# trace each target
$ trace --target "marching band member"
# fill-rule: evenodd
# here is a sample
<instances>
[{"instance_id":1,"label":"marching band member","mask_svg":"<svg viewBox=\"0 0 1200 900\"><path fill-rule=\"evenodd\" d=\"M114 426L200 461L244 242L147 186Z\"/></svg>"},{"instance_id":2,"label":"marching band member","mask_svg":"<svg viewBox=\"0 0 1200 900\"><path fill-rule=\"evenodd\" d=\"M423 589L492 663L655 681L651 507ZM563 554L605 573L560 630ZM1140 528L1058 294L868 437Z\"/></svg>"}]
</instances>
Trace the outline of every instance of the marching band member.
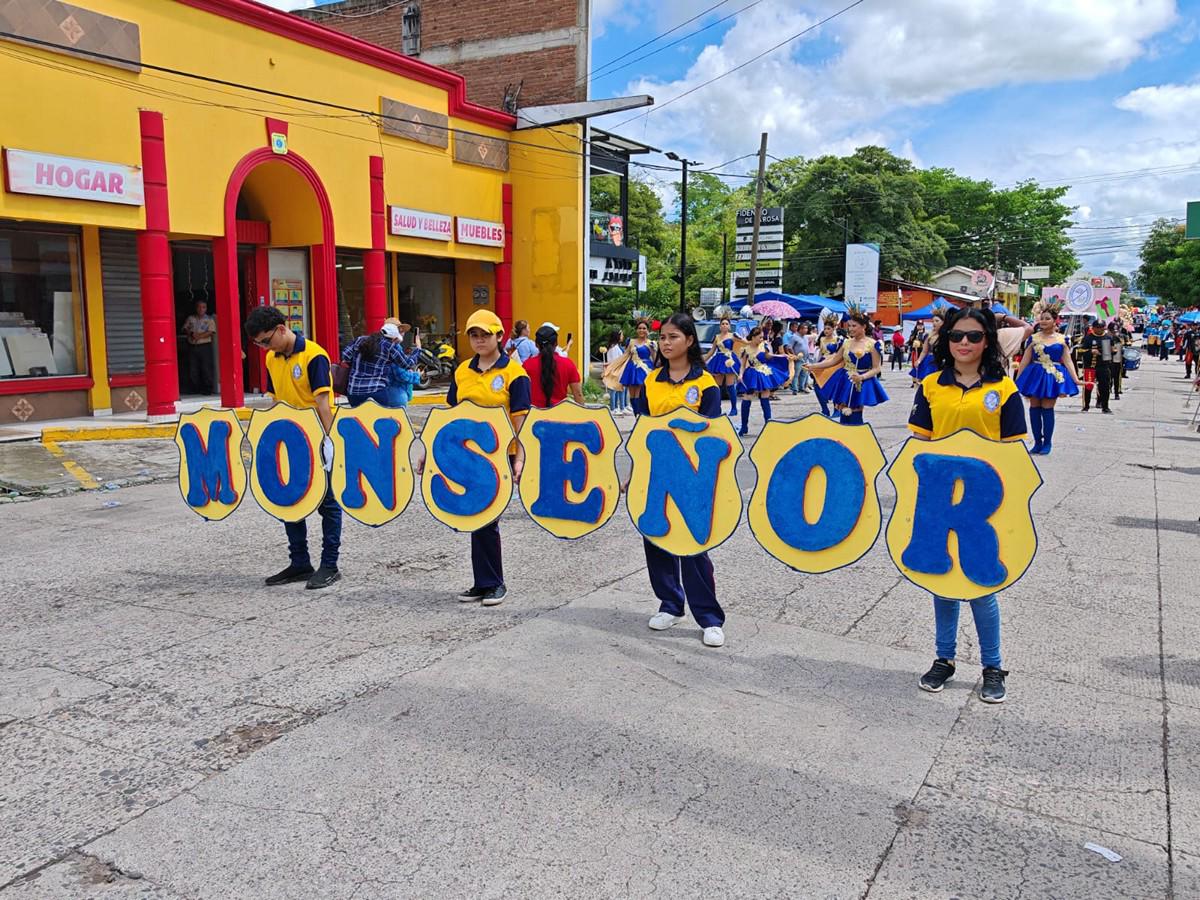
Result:
<instances>
[{"instance_id":1,"label":"marching band member","mask_svg":"<svg viewBox=\"0 0 1200 900\"><path fill-rule=\"evenodd\" d=\"M645 380L647 412L651 416L665 415L680 407L685 407L711 419L722 416L720 391L711 374L706 370L694 323L689 315L677 312L661 326L659 344L658 365ZM649 628L660 632L682 622L686 602L701 629L704 646L719 647L724 644L723 626L725 615L717 599L713 565L707 553L679 558L657 547L643 538L649 578L661 608L648 622Z\"/></svg>"},{"instance_id":2,"label":"marching band member","mask_svg":"<svg viewBox=\"0 0 1200 900\"><path fill-rule=\"evenodd\" d=\"M835 313L829 312L823 319L823 330L816 342L818 351L818 362L836 354L840 348L843 340L837 333L837 328L840 323L840 317ZM826 393L825 387L833 373L833 369L816 369L811 366L805 366L812 372L815 385L814 392L820 405L822 413L827 417L831 416L828 397ZM835 410L833 415L839 415Z\"/></svg>"},{"instance_id":3,"label":"marching band member","mask_svg":"<svg viewBox=\"0 0 1200 900\"><path fill-rule=\"evenodd\" d=\"M964 309L951 311L946 318L936 350L939 371L925 377L918 388L908 426L918 439L936 440L966 428L994 441L1021 441L1026 435L1024 411L1016 384L1004 373L1000 356L995 318L989 310ZM1000 703L1006 699L1005 677L1000 651L1000 614L995 594L969 601L976 628L983 670L979 698L988 703ZM938 693L954 674L960 601L934 596L937 659L919 681L921 690Z\"/></svg>"},{"instance_id":4,"label":"marching band member","mask_svg":"<svg viewBox=\"0 0 1200 900\"><path fill-rule=\"evenodd\" d=\"M1078 378L1066 342L1056 328L1060 306L1046 303L1038 316L1038 331L1027 340L1015 377L1015 382L1021 394L1029 399L1031 427L1034 439L1032 454L1049 455L1052 449L1052 440L1055 427L1055 404L1060 396L1076 396L1079 392Z\"/></svg>"},{"instance_id":5,"label":"marching band member","mask_svg":"<svg viewBox=\"0 0 1200 900\"><path fill-rule=\"evenodd\" d=\"M940 330L951 307L943 299L934 302L931 318L930 332L924 339L918 355L916 363L911 373L910 373L917 385L928 375L938 370L934 352Z\"/></svg>"},{"instance_id":6,"label":"marching band member","mask_svg":"<svg viewBox=\"0 0 1200 900\"><path fill-rule=\"evenodd\" d=\"M652 370L656 350L654 342L649 339L649 322L640 318L635 325L635 337L629 341L624 362L624 369L621 375L620 383L628 388L632 408L637 415L645 412L645 404L642 398L643 388L647 375Z\"/></svg>"},{"instance_id":7,"label":"marching band member","mask_svg":"<svg viewBox=\"0 0 1200 900\"><path fill-rule=\"evenodd\" d=\"M764 424L772 419L770 396L773 391L790 380L791 374L790 362L785 355L773 353L770 345L764 338L764 328L755 325L748 336L746 345L742 348L743 364L740 392L741 396L741 428L738 435L746 436L748 429L751 400L746 398L758 397L764 416Z\"/></svg>"},{"instance_id":8,"label":"marching band member","mask_svg":"<svg viewBox=\"0 0 1200 900\"><path fill-rule=\"evenodd\" d=\"M730 404L729 415L734 417L737 412L737 386L742 367L739 355L735 349L736 337L733 333L729 317L722 317L719 324L719 333L713 341L712 346L705 360L707 371L712 374L720 390L722 399L728 398Z\"/></svg>"},{"instance_id":9,"label":"marching band member","mask_svg":"<svg viewBox=\"0 0 1200 900\"><path fill-rule=\"evenodd\" d=\"M860 310L851 309L847 323L848 336L836 353L823 361L810 365L810 371L841 365L830 377L825 387L830 402L842 410L841 422L846 425L863 424L863 408L878 405L890 399L877 379L882 370L882 343L867 336L871 323L868 315Z\"/></svg>"}]
</instances>

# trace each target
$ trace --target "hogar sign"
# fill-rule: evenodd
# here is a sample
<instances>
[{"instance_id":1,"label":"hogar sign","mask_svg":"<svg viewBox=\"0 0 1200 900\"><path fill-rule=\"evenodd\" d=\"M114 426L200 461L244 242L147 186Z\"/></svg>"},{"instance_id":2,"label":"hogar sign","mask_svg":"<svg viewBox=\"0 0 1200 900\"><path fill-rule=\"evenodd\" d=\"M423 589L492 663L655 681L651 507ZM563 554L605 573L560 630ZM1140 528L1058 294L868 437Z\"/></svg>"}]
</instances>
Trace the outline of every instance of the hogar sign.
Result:
<instances>
[{"instance_id":1,"label":"hogar sign","mask_svg":"<svg viewBox=\"0 0 1200 900\"><path fill-rule=\"evenodd\" d=\"M328 489L350 517L378 528L402 514L417 488L409 450L416 437L404 411L370 403L337 410L331 432L332 464L328 473L322 463L323 431L315 412L279 404L253 413L246 433L253 460L248 468L241 452L242 429L233 411L207 409L181 417L175 439L180 452L179 485L186 505L206 520L224 520L250 491L263 510L284 521L295 521L314 513ZM1042 481L1022 442L994 443L966 430L937 441L908 440L886 471L898 495L885 535L889 554L901 573L917 585L946 598L973 599L1008 587L1025 573L1037 550L1030 500ZM770 421L749 453L758 478L747 505L750 530L766 552L798 572L818 574L854 563L870 550L883 527L876 482L886 463L870 426L844 426L815 414L790 422ZM737 531L744 506L735 466L744 449L728 417L709 419L683 408L666 416L639 418L625 445L632 464L625 505L633 525L648 541L678 556L714 549ZM568 401L549 409L532 409L517 436L526 456L518 491L525 510L538 525L557 537L577 540L603 527L616 512L621 492L616 462L622 438L608 409L582 407ZM465 404L433 410L420 436L428 454L420 482L421 497L434 518L457 531L473 531L499 518L515 489L508 454L514 435L505 410Z\"/></svg>"}]
</instances>

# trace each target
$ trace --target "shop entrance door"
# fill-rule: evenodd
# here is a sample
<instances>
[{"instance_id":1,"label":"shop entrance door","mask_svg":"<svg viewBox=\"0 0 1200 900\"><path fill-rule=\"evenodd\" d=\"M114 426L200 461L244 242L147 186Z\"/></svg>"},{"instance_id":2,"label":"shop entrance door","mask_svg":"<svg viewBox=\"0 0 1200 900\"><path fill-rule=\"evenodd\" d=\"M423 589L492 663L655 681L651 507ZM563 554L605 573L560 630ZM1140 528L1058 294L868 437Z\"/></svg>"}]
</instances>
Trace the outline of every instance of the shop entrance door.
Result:
<instances>
[{"instance_id":1,"label":"shop entrance door","mask_svg":"<svg viewBox=\"0 0 1200 900\"><path fill-rule=\"evenodd\" d=\"M243 375L247 393L266 393L267 381L264 350L251 342L245 334L244 323L250 311L257 306L268 303L266 248L249 245L239 245L237 258L238 270L239 308L241 315L239 331L242 341L244 357Z\"/></svg>"}]
</instances>

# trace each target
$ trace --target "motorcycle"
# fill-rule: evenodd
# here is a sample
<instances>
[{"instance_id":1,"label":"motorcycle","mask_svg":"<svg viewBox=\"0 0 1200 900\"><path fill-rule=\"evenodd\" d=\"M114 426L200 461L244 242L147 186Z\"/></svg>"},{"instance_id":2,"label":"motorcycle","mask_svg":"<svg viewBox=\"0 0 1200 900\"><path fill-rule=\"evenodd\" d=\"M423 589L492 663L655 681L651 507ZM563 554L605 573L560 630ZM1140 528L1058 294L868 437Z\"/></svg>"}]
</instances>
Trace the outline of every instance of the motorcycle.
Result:
<instances>
[{"instance_id":1,"label":"motorcycle","mask_svg":"<svg viewBox=\"0 0 1200 900\"><path fill-rule=\"evenodd\" d=\"M434 380L445 378L452 376L456 365L456 351L451 344L444 342L437 342L430 348L424 347L420 350L416 368L420 379L417 386L421 389L427 389Z\"/></svg>"}]
</instances>

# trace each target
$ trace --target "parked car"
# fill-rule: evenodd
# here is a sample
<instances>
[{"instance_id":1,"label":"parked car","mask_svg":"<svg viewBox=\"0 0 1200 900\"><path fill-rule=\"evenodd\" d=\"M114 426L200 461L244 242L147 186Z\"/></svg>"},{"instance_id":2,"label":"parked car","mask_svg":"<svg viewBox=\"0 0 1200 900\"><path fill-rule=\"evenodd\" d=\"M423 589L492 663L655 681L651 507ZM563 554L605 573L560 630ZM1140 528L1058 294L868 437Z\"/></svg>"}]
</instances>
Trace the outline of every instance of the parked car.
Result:
<instances>
[{"instance_id":1,"label":"parked car","mask_svg":"<svg viewBox=\"0 0 1200 900\"><path fill-rule=\"evenodd\" d=\"M711 348L714 339L719 332L720 320L699 320L695 322L702 350L706 355ZM757 320L751 319L737 319L731 321L731 327L734 333L744 336L748 334L750 330L758 324Z\"/></svg>"}]
</instances>

